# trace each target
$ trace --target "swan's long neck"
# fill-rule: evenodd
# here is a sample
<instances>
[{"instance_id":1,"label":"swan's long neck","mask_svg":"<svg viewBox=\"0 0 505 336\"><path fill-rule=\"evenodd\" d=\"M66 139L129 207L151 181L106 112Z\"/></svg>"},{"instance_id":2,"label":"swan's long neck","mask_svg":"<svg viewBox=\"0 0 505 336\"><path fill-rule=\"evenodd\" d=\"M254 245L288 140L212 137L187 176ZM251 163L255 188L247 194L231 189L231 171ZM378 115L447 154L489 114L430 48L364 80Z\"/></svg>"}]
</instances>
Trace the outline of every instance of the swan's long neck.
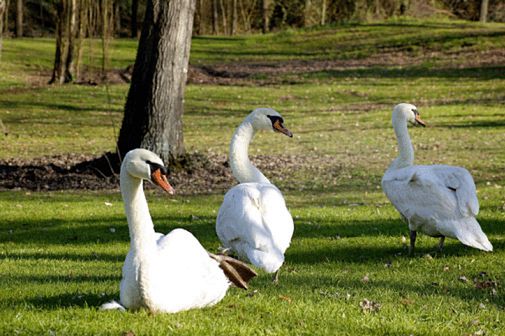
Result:
<instances>
[{"instance_id":1,"label":"swan's long neck","mask_svg":"<svg viewBox=\"0 0 505 336\"><path fill-rule=\"evenodd\" d=\"M253 182L262 183L271 183L250 161L248 155L248 151L249 145L256 131L250 121L246 119L236 130L231 140L230 149L229 160L233 175L241 183Z\"/></svg>"},{"instance_id":2,"label":"swan's long neck","mask_svg":"<svg viewBox=\"0 0 505 336\"><path fill-rule=\"evenodd\" d=\"M389 168L395 168L397 169L407 167L413 165L414 161L414 152L410 137L408 132L407 123L406 119L393 119L393 126L396 136L398 144L399 155L393 162Z\"/></svg>"},{"instance_id":3,"label":"swan's long neck","mask_svg":"<svg viewBox=\"0 0 505 336\"><path fill-rule=\"evenodd\" d=\"M148 206L143 189L143 184L141 179L134 178L122 169L120 177L120 186L123 199L129 228L130 238L130 250L133 255L135 266L137 270L137 279L140 293L144 303L148 308L152 308L151 298L150 277L152 264L156 250L156 244L154 226L149 211Z\"/></svg>"}]
</instances>

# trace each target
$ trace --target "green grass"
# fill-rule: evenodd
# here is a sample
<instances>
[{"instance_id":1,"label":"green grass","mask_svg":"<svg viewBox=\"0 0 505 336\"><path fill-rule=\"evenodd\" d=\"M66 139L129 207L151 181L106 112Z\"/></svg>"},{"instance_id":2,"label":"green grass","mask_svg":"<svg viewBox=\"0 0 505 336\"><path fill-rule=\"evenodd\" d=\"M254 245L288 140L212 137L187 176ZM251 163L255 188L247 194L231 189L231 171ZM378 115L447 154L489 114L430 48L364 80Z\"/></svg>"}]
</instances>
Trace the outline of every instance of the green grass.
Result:
<instances>
[{"instance_id":1,"label":"green grass","mask_svg":"<svg viewBox=\"0 0 505 336\"><path fill-rule=\"evenodd\" d=\"M503 52L505 26L443 21L390 21L381 23L238 37L200 37L193 40L192 64L203 64L243 62L330 59L360 59L372 56L377 49L409 56L439 51L437 58L428 62L386 67L355 67L338 70L283 74L271 85L190 85L186 89L184 124L186 148L191 151L225 154L234 128L251 108L270 105L282 113L295 136L291 139L270 133L258 134L251 148L251 155L277 156L287 160L265 172L283 191L295 220L295 233L278 287L271 284L269 275L261 273L248 292L232 288L223 301L214 307L172 315L137 313L101 312L96 307L118 295L122 264L128 248L128 233L119 192L50 192L0 191L0 334L41 334L118 335L129 330L138 335L162 334L199 335L338 335L440 335L503 334L505 263L505 149L505 82L503 60L487 66L466 66L462 59L449 58L454 52ZM128 86L60 86L32 85L30 81L50 72L55 42L49 39L6 39L0 65L0 117L10 133L1 137L0 159L30 158L68 153L98 154L114 148L114 135L119 127ZM468 167L476 180L481 204L480 223L496 249L493 253L482 253L449 239L443 254L429 257L438 240L420 235L416 257L408 258L401 238L409 233L379 188L382 173L396 154L394 135L390 125L390 109L401 100L416 104L430 127L411 129L418 164L443 163ZM167 197L148 191L152 216L160 233L180 226L193 232L206 248L215 251L219 244L214 232L215 217L224 192L218 190L209 194ZM122 68L134 61L136 42L129 40L114 41L111 65ZM479 289L473 284L481 272L499 285L494 293L491 288ZM382 308L376 313L362 313L359 304L364 298L380 303ZM99 67L99 55L85 61L91 67ZM99 40L86 44L99 52Z\"/></svg>"}]
</instances>

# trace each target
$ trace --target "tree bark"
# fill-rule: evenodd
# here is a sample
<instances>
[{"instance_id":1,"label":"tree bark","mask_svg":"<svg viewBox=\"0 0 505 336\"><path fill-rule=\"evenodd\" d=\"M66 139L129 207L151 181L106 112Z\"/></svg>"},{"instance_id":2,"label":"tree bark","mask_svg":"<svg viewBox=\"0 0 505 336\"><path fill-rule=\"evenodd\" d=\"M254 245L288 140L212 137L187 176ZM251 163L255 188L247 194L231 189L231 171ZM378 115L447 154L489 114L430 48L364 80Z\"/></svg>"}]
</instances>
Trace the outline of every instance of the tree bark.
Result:
<instances>
[{"instance_id":1,"label":"tree bark","mask_svg":"<svg viewBox=\"0 0 505 336\"><path fill-rule=\"evenodd\" d=\"M16 37L22 37L23 35L23 0L17 0L16 3Z\"/></svg>"},{"instance_id":2,"label":"tree bark","mask_svg":"<svg viewBox=\"0 0 505 336\"><path fill-rule=\"evenodd\" d=\"M226 9L224 4L224 0L220 0L221 15L223 28L223 34L225 34L226 35L228 31Z\"/></svg>"},{"instance_id":3,"label":"tree bark","mask_svg":"<svg viewBox=\"0 0 505 336\"><path fill-rule=\"evenodd\" d=\"M320 23L323 27L326 23L326 11L327 5L326 0L322 0L321 9L321 19Z\"/></svg>"},{"instance_id":4,"label":"tree bark","mask_svg":"<svg viewBox=\"0 0 505 336\"><path fill-rule=\"evenodd\" d=\"M124 156L129 150L140 147L156 152L167 163L184 154L183 131L182 127L183 99L188 67L195 4L195 0L148 0L145 17L132 76L132 80L125 107L125 112L118 140L117 147L120 156Z\"/></svg>"},{"instance_id":5,"label":"tree bark","mask_svg":"<svg viewBox=\"0 0 505 336\"><path fill-rule=\"evenodd\" d=\"M138 0L132 0L131 15L131 28L130 26L131 32L131 38L137 38L138 34L138 23L137 19L138 15Z\"/></svg>"},{"instance_id":6,"label":"tree bark","mask_svg":"<svg viewBox=\"0 0 505 336\"><path fill-rule=\"evenodd\" d=\"M231 17L231 24L230 35L235 35L237 32L237 19L238 21L237 6L238 8L237 0L232 0Z\"/></svg>"},{"instance_id":7,"label":"tree bark","mask_svg":"<svg viewBox=\"0 0 505 336\"><path fill-rule=\"evenodd\" d=\"M67 13L68 19L66 20L68 25L67 30L68 34L67 37L68 45L68 49L65 61L65 69L64 82L70 82L74 80L73 75L75 72L75 64L74 60L75 46L75 37L77 30L77 17L78 9L77 0L69 0L68 5Z\"/></svg>"},{"instance_id":8,"label":"tree bark","mask_svg":"<svg viewBox=\"0 0 505 336\"><path fill-rule=\"evenodd\" d=\"M57 83L58 84L63 84L65 81L65 75L66 71L65 67L67 63L68 45L68 41L67 6L67 0L60 0L57 4L56 42L55 59L53 69L52 77L49 82L51 84Z\"/></svg>"},{"instance_id":9,"label":"tree bark","mask_svg":"<svg viewBox=\"0 0 505 336\"><path fill-rule=\"evenodd\" d=\"M488 10L489 0L483 0L481 1L480 16L480 22L482 23L486 23L487 21Z\"/></svg>"},{"instance_id":10,"label":"tree bark","mask_svg":"<svg viewBox=\"0 0 505 336\"><path fill-rule=\"evenodd\" d=\"M5 8L6 10L6 5L5 0L0 0L0 61L1 59L2 50L3 44L3 30L4 16Z\"/></svg>"},{"instance_id":11,"label":"tree bark","mask_svg":"<svg viewBox=\"0 0 505 336\"><path fill-rule=\"evenodd\" d=\"M267 33L269 29L268 28L269 24L268 15L268 8L269 4L268 0L261 0L262 2L262 11L261 9L262 15L262 33Z\"/></svg>"},{"instance_id":12,"label":"tree bark","mask_svg":"<svg viewBox=\"0 0 505 336\"><path fill-rule=\"evenodd\" d=\"M212 34L216 35L217 33L218 35L218 0L212 0Z\"/></svg>"}]
</instances>

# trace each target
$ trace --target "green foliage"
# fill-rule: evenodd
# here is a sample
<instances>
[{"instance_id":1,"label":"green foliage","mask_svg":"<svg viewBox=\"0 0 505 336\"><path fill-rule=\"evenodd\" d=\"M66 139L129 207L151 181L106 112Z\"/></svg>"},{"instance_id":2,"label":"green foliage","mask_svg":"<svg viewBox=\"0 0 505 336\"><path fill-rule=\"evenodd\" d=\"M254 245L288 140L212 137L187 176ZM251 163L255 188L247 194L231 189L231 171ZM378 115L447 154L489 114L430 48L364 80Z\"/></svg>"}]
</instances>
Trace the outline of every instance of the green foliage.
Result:
<instances>
[{"instance_id":1,"label":"green foliage","mask_svg":"<svg viewBox=\"0 0 505 336\"><path fill-rule=\"evenodd\" d=\"M295 233L278 286L271 284L269 275L261 273L248 292L232 288L223 301L214 307L171 315L136 312L99 312L98 305L118 297L121 266L128 248L128 231L119 192L42 192L0 191L1 220L0 225L0 334L41 334L116 335L131 331L137 335L154 334L199 335L377 335L502 334L505 302L503 294L504 271L505 179L505 128L503 66L468 65L467 60L450 56L467 50L492 52L503 50L504 25L481 26L460 22L401 21L235 38L194 38L192 64L267 62L284 61L367 59L381 46L389 52L397 50L402 57L440 51L435 58L401 66L368 66L263 75L262 80L276 80L270 85L257 85L256 81L239 85L188 85L184 119L186 146L191 151L225 154L234 128L251 108L270 105L282 113L295 136L291 139L270 133L257 134L250 154L287 159L264 171L283 191L295 220ZM104 86L29 86L35 75L51 70L52 40L6 40L0 70L0 117L9 131L0 150L0 158L28 158L72 152L96 155L114 148L113 125L119 128L127 85L109 85L109 95ZM395 155L396 144L390 124L391 107L402 100L416 104L429 127L411 130L418 163L444 163L464 166L471 171L477 183L481 207L478 219L496 249L493 253L483 253L448 239L443 254L433 254L437 240L420 235L416 257L408 258L402 238L408 230L379 188L381 175ZM193 232L206 248L215 251L219 244L214 232L215 217L224 191L218 190L208 195L179 195L169 198L153 192L147 193L153 218L159 233L181 226ZM135 46L132 41L116 41L111 58L117 68L133 63ZM381 305L375 313L360 307L365 298Z\"/></svg>"}]
</instances>

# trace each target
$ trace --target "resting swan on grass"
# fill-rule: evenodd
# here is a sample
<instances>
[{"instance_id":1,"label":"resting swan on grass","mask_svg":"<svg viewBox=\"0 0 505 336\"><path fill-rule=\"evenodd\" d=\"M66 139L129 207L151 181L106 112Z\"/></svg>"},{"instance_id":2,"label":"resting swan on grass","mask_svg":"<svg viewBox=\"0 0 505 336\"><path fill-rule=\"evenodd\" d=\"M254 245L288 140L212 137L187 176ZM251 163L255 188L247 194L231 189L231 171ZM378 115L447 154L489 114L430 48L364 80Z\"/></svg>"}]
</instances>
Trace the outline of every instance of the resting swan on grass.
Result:
<instances>
[{"instance_id":1,"label":"resting swan on grass","mask_svg":"<svg viewBox=\"0 0 505 336\"><path fill-rule=\"evenodd\" d=\"M220 301L226 293L231 281L242 288L247 288L247 281L257 274L243 263L230 257L209 254L191 233L183 229L176 229L165 235L155 232L143 189L143 180L149 180L167 192L173 195L173 189L166 178L167 172L160 158L152 152L142 149L136 149L127 153L121 166L120 179L120 186L129 228L131 243L123 268L123 276L120 286L120 304L113 302L102 305L102 309L133 309L146 308L152 312L166 312L170 313L213 305Z\"/></svg>"},{"instance_id":2,"label":"resting swan on grass","mask_svg":"<svg viewBox=\"0 0 505 336\"><path fill-rule=\"evenodd\" d=\"M410 255L414 250L417 230L433 237L440 237L439 250L442 250L445 237L457 238L463 244L486 251L492 251L493 247L474 216L478 215L479 207L475 185L471 175L465 168L445 165L431 165L421 166L413 165L414 159L414 153L407 127L408 124L425 126L415 105L402 103L394 107L392 118L393 127L398 141L399 155L391 164L387 170L382 180L382 187L386 195L408 224L410 232Z\"/></svg>"},{"instance_id":3,"label":"resting swan on grass","mask_svg":"<svg viewBox=\"0 0 505 336\"><path fill-rule=\"evenodd\" d=\"M278 272L284 261L284 253L290 244L294 228L293 220L286 206L285 201L279 189L268 180L250 161L248 155L248 147L253 137L258 130L273 130L292 137L292 133L283 126L283 119L277 111L269 108L258 108L251 112L236 130L232 138L230 146L229 162L234 176L240 183L228 191L225 196L217 217L216 226L217 234L223 246L237 254L241 258L246 259L256 266L271 274L275 272L274 281L278 281Z\"/></svg>"}]
</instances>

